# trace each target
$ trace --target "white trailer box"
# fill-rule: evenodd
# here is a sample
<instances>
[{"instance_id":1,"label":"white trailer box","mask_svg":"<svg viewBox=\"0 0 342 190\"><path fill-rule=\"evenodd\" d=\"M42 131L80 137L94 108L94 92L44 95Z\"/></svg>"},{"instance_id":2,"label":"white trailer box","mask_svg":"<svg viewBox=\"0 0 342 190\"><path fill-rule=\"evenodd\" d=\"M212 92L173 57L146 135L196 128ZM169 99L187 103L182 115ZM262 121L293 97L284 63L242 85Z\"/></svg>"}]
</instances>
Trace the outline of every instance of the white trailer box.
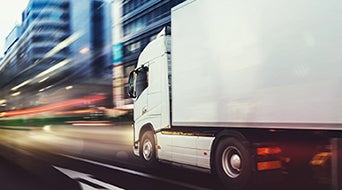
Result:
<instances>
[{"instance_id":1,"label":"white trailer box","mask_svg":"<svg viewBox=\"0 0 342 190\"><path fill-rule=\"evenodd\" d=\"M148 44L140 56L136 69L130 73L128 93L134 100L134 142L133 149L135 154L142 157L147 164L152 165L157 160L186 167L209 171L218 176L222 183L230 189L244 189L251 185L263 174L282 174L287 165L298 169L295 164L303 161L302 166L308 165L308 160L315 160L316 146L321 147L329 144L329 137L341 137L341 133L335 131L342 129L342 1L335 0L327 1L299 0L214 0L189 0L173 9L171 17L171 36L168 27L158 34L157 38ZM266 179L273 182L269 175ZM302 172L295 169L295 173Z\"/></svg>"},{"instance_id":2,"label":"white trailer box","mask_svg":"<svg viewBox=\"0 0 342 190\"><path fill-rule=\"evenodd\" d=\"M174 8L172 12L172 112L172 125L177 126L216 126L243 127L302 128L308 128L341 129L342 115L342 1L280 0L239 1L235 0L193 0Z\"/></svg>"}]
</instances>

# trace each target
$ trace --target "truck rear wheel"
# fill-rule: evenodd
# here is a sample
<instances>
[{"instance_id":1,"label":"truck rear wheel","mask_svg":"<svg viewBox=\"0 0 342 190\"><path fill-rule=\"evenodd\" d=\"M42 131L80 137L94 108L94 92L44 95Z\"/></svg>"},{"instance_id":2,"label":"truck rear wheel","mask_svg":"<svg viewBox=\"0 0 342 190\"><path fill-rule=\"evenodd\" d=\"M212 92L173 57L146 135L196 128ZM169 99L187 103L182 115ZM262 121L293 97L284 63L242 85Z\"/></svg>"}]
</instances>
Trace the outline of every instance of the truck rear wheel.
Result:
<instances>
[{"instance_id":1,"label":"truck rear wheel","mask_svg":"<svg viewBox=\"0 0 342 190\"><path fill-rule=\"evenodd\" d=\"M152 131L147 131L142 135L141 144L141 155L144 160L151 165L155 163L156 161L156 147L155 142L154 135Z\"/></svg>"},{"instance_id":2,"label":"truck rear wheel","mask_svg":"<svg viewBox=\"0 0 342 190\"><path fill-rule=\"evenodd\" d=\"M214 166L215 172L223 183L223 184L231 189L242 189L246 188L251 180L252 174L252 159L248 150L243 144L242 142L235 138L225 138L220 141L216 149L215 156L215 161Z\"/></svg>"}]
</instances>

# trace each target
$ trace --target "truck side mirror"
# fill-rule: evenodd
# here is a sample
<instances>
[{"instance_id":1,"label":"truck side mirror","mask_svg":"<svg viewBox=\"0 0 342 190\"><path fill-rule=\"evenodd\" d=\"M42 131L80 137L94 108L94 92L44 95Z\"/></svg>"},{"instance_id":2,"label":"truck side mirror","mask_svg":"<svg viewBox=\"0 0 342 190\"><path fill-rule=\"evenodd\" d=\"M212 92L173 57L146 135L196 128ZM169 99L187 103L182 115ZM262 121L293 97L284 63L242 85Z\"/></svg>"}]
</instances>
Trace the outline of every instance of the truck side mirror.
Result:
<instances>
[{"instance_id":1,"label":"truck side mirror","mask_svg":"<svg viewBox=\"0 0 342 190\"><path fill-rule=\"evenodd\" d=\"M135 76L135 71L132 71L129 76L128 85L128 94L130 98L134 98L136 97L135 92L134 84L135 82L135 78L136 74Z\"/></svg>"}]
</instances>

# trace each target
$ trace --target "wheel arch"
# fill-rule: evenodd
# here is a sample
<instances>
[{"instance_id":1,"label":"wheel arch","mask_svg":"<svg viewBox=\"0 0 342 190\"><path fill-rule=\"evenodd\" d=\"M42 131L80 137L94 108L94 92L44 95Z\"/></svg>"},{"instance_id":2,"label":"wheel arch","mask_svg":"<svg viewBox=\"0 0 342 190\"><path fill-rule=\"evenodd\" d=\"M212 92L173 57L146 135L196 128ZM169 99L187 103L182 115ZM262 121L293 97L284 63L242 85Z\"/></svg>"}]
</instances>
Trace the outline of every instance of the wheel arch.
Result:
<instances>
[{"instance_id":1,"label":"wheel arch","mask_svg":"<svg viewBox=\"0 0 342 190\"><path fill-rule=\"evenodd\" d=\"M147 131L151 131L155 132L152 124L150 123L148 123L144 125L140 130L139 135L139 139L141 139L143 134Z\"/></svg>"}]
</instances>

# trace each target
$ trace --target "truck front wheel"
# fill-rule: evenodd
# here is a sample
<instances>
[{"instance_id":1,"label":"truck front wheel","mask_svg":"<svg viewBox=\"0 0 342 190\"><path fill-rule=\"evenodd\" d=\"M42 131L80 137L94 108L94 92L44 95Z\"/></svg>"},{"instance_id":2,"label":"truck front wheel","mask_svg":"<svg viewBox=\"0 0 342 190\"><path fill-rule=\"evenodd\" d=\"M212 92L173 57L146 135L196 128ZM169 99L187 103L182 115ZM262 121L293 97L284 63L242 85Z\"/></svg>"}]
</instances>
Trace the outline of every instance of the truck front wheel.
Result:
<instances>
[{"instance_id":1,"label":"truck front wheel","mask_svg":"<svg viewBox=\"0 0 342 190\"><path fill-rule=\"evenodd\" d=\"M226 186L232 189L242 189L246 188L251 180L252 174L252 159L248 150L242 142L235 138L229 137L231 138L225 138L220 141L216 149L215 156L215 161L214 166L215 172L223 183Z\"/></svg>"},{"instance_id":2,"label":"truck front wheel","mask_svg":"<svg viewBox=\"0 0 342 190\"><path fill-rule=\"evenodd\" d=\"M147 131L142 135L141 144L141 155L144 160L150 164L154 164L156 161L156 149L155 144L154 135L152 131Z\"/></svg>"}]
</instances>

